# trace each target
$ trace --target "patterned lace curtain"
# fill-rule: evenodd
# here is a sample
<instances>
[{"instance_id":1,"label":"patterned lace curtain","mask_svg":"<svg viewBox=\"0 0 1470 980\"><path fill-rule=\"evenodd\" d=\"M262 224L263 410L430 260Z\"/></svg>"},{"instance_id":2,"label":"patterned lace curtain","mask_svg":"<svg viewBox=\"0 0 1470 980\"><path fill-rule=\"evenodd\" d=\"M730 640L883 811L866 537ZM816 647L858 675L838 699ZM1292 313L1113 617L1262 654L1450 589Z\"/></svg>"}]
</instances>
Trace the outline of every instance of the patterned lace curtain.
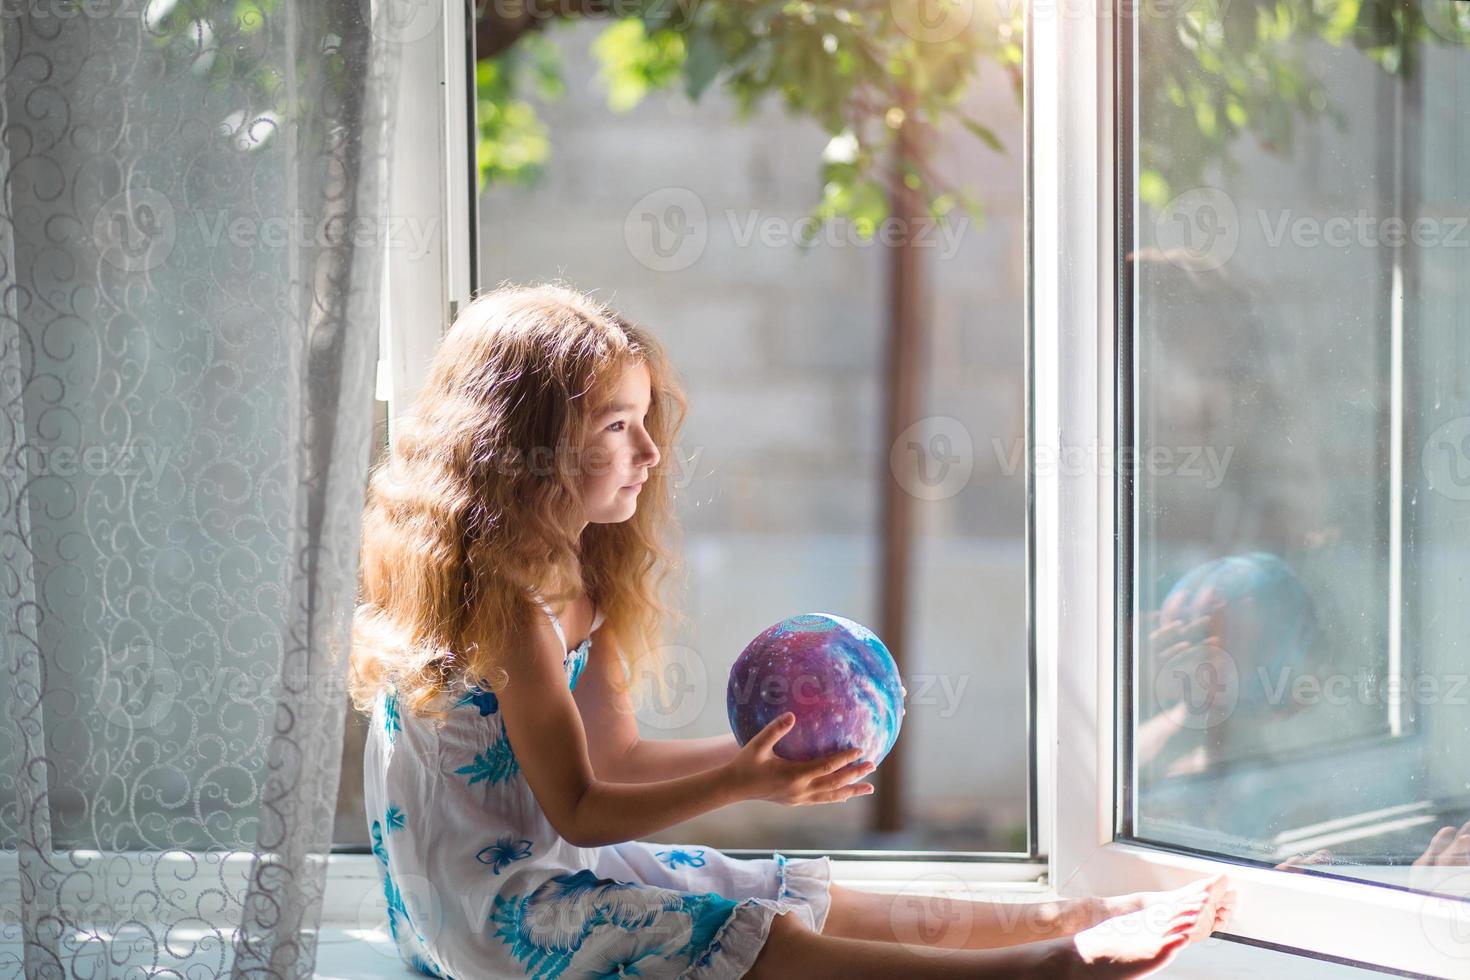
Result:
<instances>
[{"instance_id":1,"label":"patterned lace curtain","mask_svg":"<svg viewBox=\"0 0 1470 980\"><path fill-rule=\"evenodd\" d=\"M399 41L367 0L153 0L143 3L6 3L0 65L0 627L0 977L310 976L314 960L345 717L345 666L369 448L385 242L386 152Z\"/></svg>"}]
</instances>

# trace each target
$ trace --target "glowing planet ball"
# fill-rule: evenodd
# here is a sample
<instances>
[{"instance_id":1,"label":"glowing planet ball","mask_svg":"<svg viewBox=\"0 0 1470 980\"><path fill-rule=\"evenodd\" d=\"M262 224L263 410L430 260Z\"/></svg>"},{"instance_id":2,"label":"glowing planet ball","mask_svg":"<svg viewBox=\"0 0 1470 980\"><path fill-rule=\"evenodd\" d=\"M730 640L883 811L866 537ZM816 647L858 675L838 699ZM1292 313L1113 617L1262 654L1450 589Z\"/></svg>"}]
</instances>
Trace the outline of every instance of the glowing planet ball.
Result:
<instances>
[{"instance_id":1,"label":"glowing planet ball","mask_svg":"<svg viewBox=\"0 0 1470 980\"><path fill-rule=\"evenodd\" d=\"M1305 669L1320 627L1311 595L1290 567L1278 557L1263 551L1215 559L1193 569L1177 581L1161 604L1162 623L1187 624L1200 617L1208 617L1213 643L1228 653L1239 676L1241 700L1260 707L1267 699L1267 690L1279 687L1284 672L1293 683L1298 673Z\"/></svg>"},{"instance_id":2,"label":"glowing planet ball","mask_svg":"<svg viewBox=\"0 0 1470 980\"><path fill-rule=\"evenodd\" d=\"M807 761L852 748L863 748L863 759L879 765L895 743L902 722L906 692L893 657L872 630L848 619L823 612L792 616L763 631L740 653L731 669L727 690L727 710L732 730L742 747L773 720L790 711L795 724L775 743L774 754L790 761Z\"/></svg>"}]
</instances>

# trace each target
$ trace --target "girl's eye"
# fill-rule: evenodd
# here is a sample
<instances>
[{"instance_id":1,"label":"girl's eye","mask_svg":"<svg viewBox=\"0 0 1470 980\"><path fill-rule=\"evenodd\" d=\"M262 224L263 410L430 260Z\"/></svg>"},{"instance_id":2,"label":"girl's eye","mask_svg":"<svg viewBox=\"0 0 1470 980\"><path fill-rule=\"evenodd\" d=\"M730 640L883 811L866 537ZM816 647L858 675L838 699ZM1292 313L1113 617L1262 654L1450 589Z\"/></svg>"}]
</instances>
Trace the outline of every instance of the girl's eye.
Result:
<instances>
[{"instance_id":1,"label":"girl's eye","mask_svg":"<svg viewBox=\"0 0 1470 980\"><path fill-rule=\"evenodd\" d=\"M609 431L624 431L620 428L614 428L618 426L626 426L626 420L619 420L610 424L605 428ZM643 420L646 424L647 419L646 415Z\"/></svg>"}]
</instances>

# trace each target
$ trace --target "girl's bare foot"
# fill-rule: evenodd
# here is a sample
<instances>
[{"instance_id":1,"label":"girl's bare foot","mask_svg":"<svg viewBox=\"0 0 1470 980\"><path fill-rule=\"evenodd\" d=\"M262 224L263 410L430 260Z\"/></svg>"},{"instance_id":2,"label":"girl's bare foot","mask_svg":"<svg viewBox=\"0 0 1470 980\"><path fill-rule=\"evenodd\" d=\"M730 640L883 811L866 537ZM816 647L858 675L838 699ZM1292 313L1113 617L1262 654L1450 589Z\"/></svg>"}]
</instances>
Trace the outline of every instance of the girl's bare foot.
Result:
<instances>
[{"instance_id":1,"label":"girl's bare foot","mask_svg":"<svg viewBox=\"0 0 1470 980\"><path fill-rule=\"evenodd\" d=\"M1221 874L1208 878L1200 879L1174 890L1141 892L1099 899L1101 907L1098 917L1099 922L1115 916L1126 915L1154 906L1188 902L1202 894L1214 908L1214 915L1203 915L1190 942L1203 940L1212 932L1223 928L1235 906L1236 894L1229 886L1225 875Z\"/></svg>"},{"instance_id":2,"label":"girl's bare foot","mask_svg":"<svg viewBox=\"0 0 1470 980\"><path fill-rule=\"evenodd\" d=\"M1140 906L1132 911L1110 917L1066 940L1067 965L1061 975L1112 980L1149 976L1168 964L1182 947L1201 940L1228 922L1235 898L1223 874L1170 891L1141 893L1112 900Z\"/></svg>"}]
</instances>

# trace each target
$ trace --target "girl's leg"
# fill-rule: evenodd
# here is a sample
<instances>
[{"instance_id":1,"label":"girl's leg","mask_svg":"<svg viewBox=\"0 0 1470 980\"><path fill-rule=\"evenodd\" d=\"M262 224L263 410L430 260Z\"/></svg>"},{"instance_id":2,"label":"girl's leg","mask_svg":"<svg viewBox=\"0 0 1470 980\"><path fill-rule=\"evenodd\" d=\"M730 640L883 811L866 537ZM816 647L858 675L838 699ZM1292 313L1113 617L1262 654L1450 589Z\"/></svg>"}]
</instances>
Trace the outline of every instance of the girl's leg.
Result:
<instances>
[{"instance_id":1,"label":"girl's leg","mask_svg":"<svg viewBox=\"0 0 1470 980\"><path fill-rule=\"evenodd\" d=\"M1065 899L1039 902L983 901L946 896L873 893L832 884L830 889L831 903L823 934L846 938L867 939L951 949L982 949L1004 947L1072 935L1108 917L1101 899Z\"/></svg>"},{"instance_id":2,"label":"girl's leg","mask_svg":"<svg viewBox=\"0 0 1470 980\"><path fill-rule=\"evenodd\" d=\"M1127 980L1153 973L1169 962L1191 939L1203 918L1214 919L1215 911L1202 897L1172 909L1156 906L1112 919L1072 937L996 949L922 949L908 944L839 937L809 930L794 914L776 915L762 949L745 980L784 980L793 976L809 980L955 980L1068 980L1085 977L1091 980Z\"/></svg>"},{"instance_id":3,"label":"girl's leg","mask_svg":"<svg viewBox=\"0 0 1470 980\"><path fill-rule=\"evenodd\" d=\"M1038 902L978 901L950 897L882 894L831 885L831 906L822 934L843 938L876 940L943 949L991 949L1071 936L1108 919L1151 907L1189 901L1200 894L1226 915L1233 906L1234 896L1221 875L1168 892L1147 892L1109 898L1064 899ZM1200 940L1218 925L1213 921L1204 924Z\"/></svg>"},{"instance_id":4,"label":"girl's leg","mask_svg":"<svg viewBox=\"0 0 1470 980\"><path fill-rule=\"evenodd\" d=\"M995 978L1026 980L1066 976L1049 968L1058 951L1036 944L1005 950L973 951L949 951L947 955L931 956L902 945L877 941L837 937L813 931L792 914L781 914L774 918L765 944L744 980L788 980L797 976L805 980L949 980Z\"/></svg>"}]
</instances>

